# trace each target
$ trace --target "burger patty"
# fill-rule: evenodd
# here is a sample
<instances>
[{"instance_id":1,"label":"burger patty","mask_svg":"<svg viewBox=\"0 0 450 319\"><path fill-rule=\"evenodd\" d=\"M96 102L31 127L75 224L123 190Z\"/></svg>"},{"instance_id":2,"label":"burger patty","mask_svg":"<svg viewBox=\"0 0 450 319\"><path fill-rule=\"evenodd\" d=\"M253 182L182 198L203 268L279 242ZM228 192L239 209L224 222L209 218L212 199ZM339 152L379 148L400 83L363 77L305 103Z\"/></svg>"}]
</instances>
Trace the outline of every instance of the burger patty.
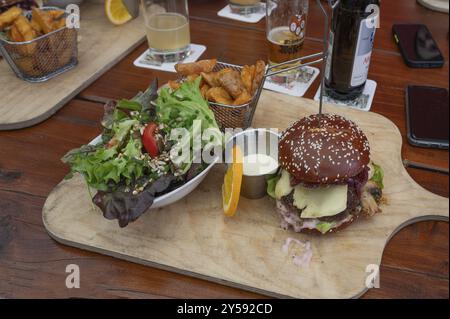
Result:
<instances>
[{"instance_id":1,"label":"burger patty","mask_svg":"<svg viewBox=\"0 0 450 319\"><path fill-rule=\"evenodd\" d=\"M290 194L281 198L277 203L278 212L279 212L282 218L282 227L286 229L292 226L297 233L305 229L317 229L317 224L324 222L333 224L332 228L338 228L342 225L350 222L357 218L362 214L370 216L380 211L378 205L381 200L381 191L375 183L368 182L361 188L358 186L348 186L347 199L347 209L337 215L311 219L312 218L302 218L301 216L302 210L298 208L294 205L294 191Z\"/></svg>"}]
</instances>

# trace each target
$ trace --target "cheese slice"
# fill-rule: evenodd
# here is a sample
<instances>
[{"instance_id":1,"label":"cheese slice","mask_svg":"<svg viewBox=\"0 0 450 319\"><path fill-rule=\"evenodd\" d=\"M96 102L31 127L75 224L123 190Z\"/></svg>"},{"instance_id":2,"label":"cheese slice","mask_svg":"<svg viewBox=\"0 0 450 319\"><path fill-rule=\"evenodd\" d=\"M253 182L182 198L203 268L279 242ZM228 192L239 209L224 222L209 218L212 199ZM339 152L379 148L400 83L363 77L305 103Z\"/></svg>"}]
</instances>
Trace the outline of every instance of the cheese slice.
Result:
<instances>
[{"instance_id":1,"label":"cheese slice","mask_svg":"<svg viewBox=\"0 0 450 319\"><path fill-rule=\"evenodd\" d=\"M287 171L283 170L282 169L281 177L279 181L277 183L275 189L275 195L277 199L281 199L281 198L290 194L294 189L291 185L290 182L290 175Z\"/></svg>"},{"instance_id":2,"label":"cheese slice","mask_svg":"<svg viewBox=\"0 0 450 319\"><path fill-rule=\"evenodd\" d=\"M307 188L299 185L295 188L294 195L294 205L298 208L302 210L301 217L304 218L318 218L336 215L344 211L347 207L347 197L348 185L336 185L324 187L312 188Z\"/></svg>"}]
</instances>

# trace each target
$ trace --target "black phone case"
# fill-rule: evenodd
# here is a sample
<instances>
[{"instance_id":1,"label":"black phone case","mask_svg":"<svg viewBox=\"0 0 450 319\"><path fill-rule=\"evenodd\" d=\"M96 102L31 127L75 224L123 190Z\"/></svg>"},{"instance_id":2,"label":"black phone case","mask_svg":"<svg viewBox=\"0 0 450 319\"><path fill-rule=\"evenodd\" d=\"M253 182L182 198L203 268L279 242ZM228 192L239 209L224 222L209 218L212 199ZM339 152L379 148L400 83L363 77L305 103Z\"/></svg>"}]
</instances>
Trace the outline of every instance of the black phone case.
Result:
<instances>
[{"instance_id":1,"label":"black phone case","mask_svg":"<svg viewBox=\"0 0 450 319\"><path fill-rule=\"evenodd\" d=\"M445 62L443 59L439 61L419 61L411 59L407 56L406 51L403 46L402 41L398 35L397 31L395 30L397 29L399 25L393 25L392 30L394 38L394 40L399 47L402 56L407 66L414 68L442 68ZM431 34L428 29L425 25L421 25L426 28L427 32ZM441 53L440 51L441 55L442 57L442 51Z\"/></svg>"},{"instance_id":2,"label":"black phone case","mask_svg":"<svg viewBox=\"0 0 450 319\"><path fill-rule=\"evenodd\" d=\"M441 140L427 139L427 140L415 138L413 134L412 133L412 125L410 117L410 111L409 94L409 90L412 86L408 86L406 89L406 114L407 134L407 138L408 142L414 146L429 148L433 148L444 149L446 150L450 148L448 142L445 142Z\"/></svg>"}]
</instances>

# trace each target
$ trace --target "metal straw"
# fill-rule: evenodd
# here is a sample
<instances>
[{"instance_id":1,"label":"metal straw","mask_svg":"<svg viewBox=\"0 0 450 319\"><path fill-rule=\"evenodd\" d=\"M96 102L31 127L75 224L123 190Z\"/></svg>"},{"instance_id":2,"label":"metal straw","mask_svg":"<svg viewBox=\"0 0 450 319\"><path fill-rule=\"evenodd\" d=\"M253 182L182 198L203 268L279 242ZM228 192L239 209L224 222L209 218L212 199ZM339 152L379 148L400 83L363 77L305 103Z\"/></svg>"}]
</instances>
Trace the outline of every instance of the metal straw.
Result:
<instances>
[{"instance_id":1,"label":"metal straw","mask_svg":"<svg viewBox=\"0 0 450 319\"><path fill-rule=\"evenodd\" d=\"M268 67L268 71L273 71L271 70L276 69L284 65L292 64L296 62L301 62L305 60L310 59L317 57L320 57L320 59L294 66L280 70L267 73L265 77L270 77L278 74L301 68L305 66L311 65L319 63L323 61L323 53L321 52L317 53L306 56L291 60L281 63L273 65Z\"/></svg>"}]
</instances>

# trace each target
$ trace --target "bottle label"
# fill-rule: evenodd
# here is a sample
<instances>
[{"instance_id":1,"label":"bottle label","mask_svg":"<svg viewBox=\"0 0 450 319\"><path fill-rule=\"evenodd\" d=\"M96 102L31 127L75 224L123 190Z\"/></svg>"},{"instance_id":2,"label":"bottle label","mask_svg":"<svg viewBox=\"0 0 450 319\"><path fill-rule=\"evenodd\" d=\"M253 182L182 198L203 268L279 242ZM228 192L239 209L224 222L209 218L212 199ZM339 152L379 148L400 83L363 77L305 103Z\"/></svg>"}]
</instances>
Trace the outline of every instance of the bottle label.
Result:
<instances>
[{"instance_id":1,"label":"bottle label","mask_svg":"<svg viewBox=\"0 0 450 319\"><path fill-rule=\"evenodd\" d=\"M375 35L376 29L370 22L375 17L370 17L369 19L365 19L361 21L360 28L356 50L352 74L351 81L351 86L354 87L359 86L365 83L367 79Z\"/></svg>"}]
</instances>

